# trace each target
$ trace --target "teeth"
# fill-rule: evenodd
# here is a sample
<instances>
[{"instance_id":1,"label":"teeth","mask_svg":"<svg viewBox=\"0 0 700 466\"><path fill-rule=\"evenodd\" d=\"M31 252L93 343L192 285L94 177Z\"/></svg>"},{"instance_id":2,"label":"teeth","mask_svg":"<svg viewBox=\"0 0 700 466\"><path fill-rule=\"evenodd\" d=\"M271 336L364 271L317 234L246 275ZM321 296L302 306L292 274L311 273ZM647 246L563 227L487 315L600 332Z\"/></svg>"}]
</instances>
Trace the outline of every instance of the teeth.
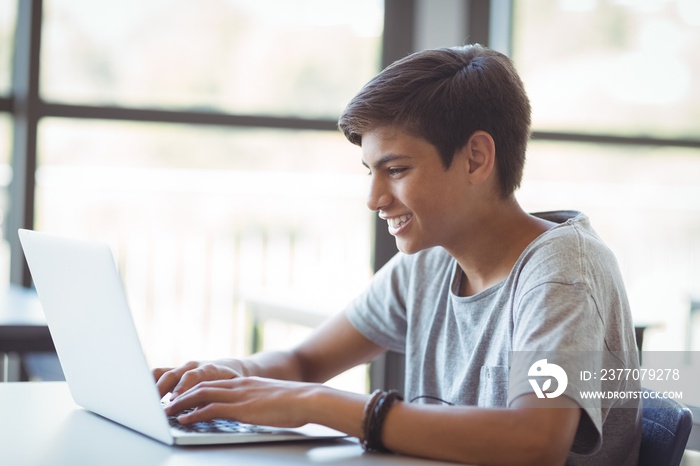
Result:
<instances>
[{"instance_id":1,"label":"teeth","mask_svg":"<svg viewBox=\"0 0 700 466\"><path fill-rule=\"evenodd\" d=\"M392 228L398 228L406 222L410 217L409 215L402 215L402 216L394 218L387 219L387 220L389 224Z\"/></svg>"}]
</instances>

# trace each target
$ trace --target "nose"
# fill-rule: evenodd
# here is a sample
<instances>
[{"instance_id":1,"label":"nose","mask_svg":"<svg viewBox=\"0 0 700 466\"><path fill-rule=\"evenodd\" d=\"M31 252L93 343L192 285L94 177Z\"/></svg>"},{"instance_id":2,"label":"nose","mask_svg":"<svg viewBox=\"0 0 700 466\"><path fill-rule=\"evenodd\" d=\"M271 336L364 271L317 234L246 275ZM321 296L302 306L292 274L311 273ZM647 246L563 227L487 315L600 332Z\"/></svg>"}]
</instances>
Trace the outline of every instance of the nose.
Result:
<instances>
[{"instance_id":1,"label":"nose","mask_svg":"<svg viewBox=\"0 0 700 466\"><path fill-rule=\"evenodd\" d=\"M387 186L376 176L372 176L370 181L369 192L366 202L369 209L373 211L379 211L384 209L391 204L393 198Z\"/></svg>"}]
</instances>

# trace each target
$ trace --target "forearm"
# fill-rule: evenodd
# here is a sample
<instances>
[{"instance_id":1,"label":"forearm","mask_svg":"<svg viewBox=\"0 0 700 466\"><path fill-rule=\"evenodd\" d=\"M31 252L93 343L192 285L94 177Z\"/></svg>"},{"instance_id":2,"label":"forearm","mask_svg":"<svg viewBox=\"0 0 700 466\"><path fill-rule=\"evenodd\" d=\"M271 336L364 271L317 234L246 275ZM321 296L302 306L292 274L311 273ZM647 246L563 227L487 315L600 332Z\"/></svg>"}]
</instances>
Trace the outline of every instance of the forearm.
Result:
<instances>
[{"instance_id":1,"label":"forearm","mask_svg":"<svg viewBox=\"0 0 700 466\"><path fill-rule=\"evenodd\" d=\"M480 465L563 465L570 445L560 448L554 425L549 428L533 420L531 414L526 411L513 409L490 409L463 407L440 407L397 403L388 414L382 432L382 442L390 450L409 455Z\"/></svg>"},{"instance_id":2,"label":"forearm","mask_svg":"<svg viewBox=\"0 0 700 466\"><path fill-rule=\"evenodd\" d=\"M340 313L330 319L321 326L306 340L299 345L287 351L266 352L257 354L245 359L242 364L242 371L243 375L263 377L307 382L322 383L350 368L368 362L385 350L368 340L353 328L347 320L344 314Z\"/></svg>"},{"instance_id":3,"label":"forearm","mask_svg":"<svg viewBox=\"0 0 700 466\"><path fill-rule=\"evenodd\" d=\"M255 354L239 361L229 360L232 364L240 364L240 370L243 376L255 376L282 380L299 381L303 381L300 362L294 353L289 351L269 351Z\"/></svg>"},{"instance_id":4,"label":"forearm","mask_svg":"<svg viewBox=\"0 0 700 466\"><path fill-rule=\"evenodd\" d=\"M470 464L491 465L561 465L565 462L579 419L578 408L558 408L553 417L541 416L544 411L537 409L489 409L469 407L449 407L395 403L384 421L381 438L383 445L392 451L408 455ZM366 435L362 430L363 409L368 397L334 390L327 387L315 387L313 397L308 397L309 422L321 423L360 438Z\"/></svg>"}]
</instances>

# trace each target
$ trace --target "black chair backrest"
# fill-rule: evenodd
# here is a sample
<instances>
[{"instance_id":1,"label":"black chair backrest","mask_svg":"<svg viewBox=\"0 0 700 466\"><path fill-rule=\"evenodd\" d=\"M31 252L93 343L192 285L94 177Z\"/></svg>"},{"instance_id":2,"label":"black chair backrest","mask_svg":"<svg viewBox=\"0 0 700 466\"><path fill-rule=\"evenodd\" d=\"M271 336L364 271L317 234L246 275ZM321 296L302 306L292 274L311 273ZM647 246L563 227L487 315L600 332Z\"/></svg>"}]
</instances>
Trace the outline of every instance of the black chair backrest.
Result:
<instances>
[{"instance_id":1,"label":"black chair backrest","mask_svg":"<svg viewBox=\"0 0 700 466\"><path fill-rule=\"evenodd\" d=\"M664 398L649 398L642 399L643 421L643 431L638 466L679 466L693 425L692 412L686 407L672 399ZM643 389L647 396L655 392L651 390Z\"/></svg>"}]
</instances>

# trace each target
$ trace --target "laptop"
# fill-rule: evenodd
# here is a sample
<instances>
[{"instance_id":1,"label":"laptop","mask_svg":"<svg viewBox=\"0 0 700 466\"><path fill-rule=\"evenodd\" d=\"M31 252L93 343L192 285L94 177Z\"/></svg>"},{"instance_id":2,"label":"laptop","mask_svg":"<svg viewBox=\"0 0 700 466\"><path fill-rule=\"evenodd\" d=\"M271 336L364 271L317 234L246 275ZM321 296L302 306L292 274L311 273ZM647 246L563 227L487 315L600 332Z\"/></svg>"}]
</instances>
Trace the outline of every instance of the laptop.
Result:
<instances>
[{"instance_id":1,"label":"laptop","mask_svg":"<svg viewBox=\"0 0 700 466\"><path fill-rule=\"evenodd\" d=\"M240 425L219 419L213 424L191 426L183 429L177 421L166 416L151 371L146 362L128 304L123 285L111 251L106 244L73 239L22 229L19 236L48 326L72 397L77 404L94 413L161 442L171 445L193 445L250 443L328 439L346 437L344 433L312 423L297 429L282 429L263 426Z\"/></svg>"}]
</instances>

